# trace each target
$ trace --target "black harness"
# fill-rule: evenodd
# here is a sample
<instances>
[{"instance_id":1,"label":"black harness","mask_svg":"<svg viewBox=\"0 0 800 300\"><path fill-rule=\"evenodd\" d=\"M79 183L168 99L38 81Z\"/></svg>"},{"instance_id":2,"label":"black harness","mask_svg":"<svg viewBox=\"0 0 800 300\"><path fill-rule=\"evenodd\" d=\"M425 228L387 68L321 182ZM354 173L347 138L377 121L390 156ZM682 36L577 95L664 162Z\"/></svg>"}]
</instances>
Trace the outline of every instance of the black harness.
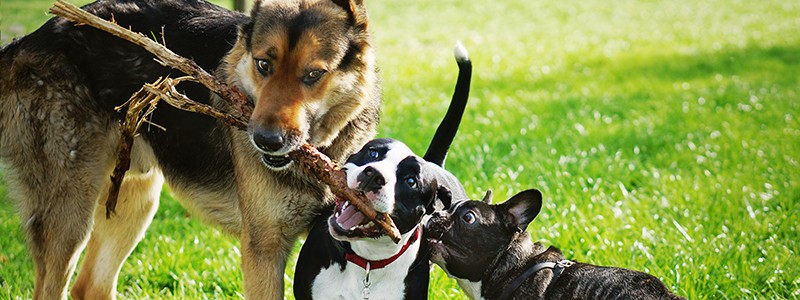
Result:
<instances>
[{"instance_id":1,"label":"black harness","mask_svg":"<svg viewBox=\"0 0 800 300\"><path fill-rule=\"evenodd\" d=\"M565 268L572 266L575 262L568 260L563 260L556 262L544 262L536 264L518 276L501 294L497 299L500 300L506 300L511 294L514 291L530 276L543 269L552 269L553 273L553 277L545 290L545 293L554 284Z\"/></svg>"}]
</instances>

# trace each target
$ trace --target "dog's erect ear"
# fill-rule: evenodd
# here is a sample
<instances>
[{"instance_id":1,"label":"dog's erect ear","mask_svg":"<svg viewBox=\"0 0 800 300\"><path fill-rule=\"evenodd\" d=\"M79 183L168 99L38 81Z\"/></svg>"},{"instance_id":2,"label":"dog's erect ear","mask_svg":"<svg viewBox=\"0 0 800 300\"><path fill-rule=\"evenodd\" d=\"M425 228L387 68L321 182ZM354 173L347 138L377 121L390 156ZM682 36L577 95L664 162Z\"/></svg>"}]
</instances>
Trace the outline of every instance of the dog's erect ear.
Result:
<instances>
[{"instance_id":1,"label":"dog's erect ear","mask_svg":"<svg viewBox=\"0 0 800 300\"><path fill-rule=\"evenodd\" d=\"M505 216L503 221L507 228L514 228L518 231L525 231L528 225L538 214L541 208L542 202L542 196L541 192L535 189L530 189L519 193L511 198L497 205L498 214Z\"/></svg>"},{"instance_id":2,"label":"dog's erect ear","mask_svg":"<svg viewBox=\"0 0 800 300\"><path fill-rule=\"evenodd\" d=\"M348 19L352 25L366 25L368 22L368 18L365 6L364 5L363 0L331 0L332 2L341 7L346 11L348 15Z\"/></svg>"},{"instance_id":3,"label":"dog's erect ear","mask_svg":"<svg viewBox=\"0 0 800 300\"><path fill-rule=\"evenodd\" d=\"M452 194L450 190L446 187L438 184L437 180L433 179L429 185L431 189L435 189L435 193L433 193L433 199L427 204L426 209L426 214L430 214L437 210L446 210L450 208L452 201Z\"/></svg>"},{"instance_id":4,"label":"dog's erect ear","mask_svg":"<svg viewBox=\"0 0 800 300\"><path fill-rule=\"evenodd\" d=\"M443 186L439 186L437 193L437 197L441 202L445 210L450 208L452 204L452 194L450 190L447 187Z\"/></svg>"},{"instance_id":5,"label":"dog's erect ear","mask_svg":"<svg viewBox=\"0 0 800 300\"><path fill-rule=\"evenodd\" d=\"M493 197L492 190L490 189L489 188L481 201L487 204L491 204L492 202L492 195Z\"/></svg>"}]
</instances>

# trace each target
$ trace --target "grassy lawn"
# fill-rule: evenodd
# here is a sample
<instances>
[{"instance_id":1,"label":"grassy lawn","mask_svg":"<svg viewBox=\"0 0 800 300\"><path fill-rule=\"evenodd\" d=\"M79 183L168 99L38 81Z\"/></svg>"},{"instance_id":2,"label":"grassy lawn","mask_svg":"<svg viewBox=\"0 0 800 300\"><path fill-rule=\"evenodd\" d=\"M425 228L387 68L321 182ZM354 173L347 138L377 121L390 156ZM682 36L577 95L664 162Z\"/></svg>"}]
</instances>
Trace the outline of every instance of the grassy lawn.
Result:
<instances>
[{"instance_id":1,"label":"grassy lawn","mask_svg":"<svg viewBox=\"0 0 800 300\"><path fill-rule=\"evenodd\" d=\"M386 101L379 135L403 140L416 152L423 153L448 104L457 71L451 52L455 40L461 39L470 52L475 68L470 105L447 162L447 168L461 179L472 198L480 198L487 189L493 189L496 202L527 188L539 188L545 196L545 206L528 228L534 238L561 248L567 257L584 262L643 270L661 278L673 291L690 299L800 299L800 165L800 4L796 1L688 1L508 0L488 1L466 0L368 0ZM119 280L120 299L196 299L241 298L238 241L190 217L165 191L160 209L146 236L126 262ZM32 294L33 274L19 220L5 195L0 196L0 295L0 299L27 299ZM47 19L48 0L1 0L0 9L2 44L18 33L33 31ZM433 272L429 296L434 299L466 299L453 282L437 268ZM286 278L290 296L293 264L290 260Z\"/></svg>"}]
</instances>

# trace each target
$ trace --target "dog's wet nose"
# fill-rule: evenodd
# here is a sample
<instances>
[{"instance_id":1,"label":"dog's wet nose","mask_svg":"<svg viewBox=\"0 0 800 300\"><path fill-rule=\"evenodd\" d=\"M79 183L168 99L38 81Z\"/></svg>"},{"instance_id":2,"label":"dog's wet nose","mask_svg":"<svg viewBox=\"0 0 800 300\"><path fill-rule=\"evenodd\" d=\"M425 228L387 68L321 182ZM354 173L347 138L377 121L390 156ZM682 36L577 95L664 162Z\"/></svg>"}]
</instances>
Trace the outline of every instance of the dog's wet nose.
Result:
<instances>
[{"instance_id":1,"label":"dog's wet nose","mask_svg":"<svg viewBox=\"0 0 800 300\"><path fill-rule=\"evenodd\" d=\"M252 136L253 141L256 146L260 149L265 152L274 152L280 150L283 146L284 138L280 130L276 129L264 128L260 128L262 129L255 130Z\"/></svg>"},{"instance_id":2,"label":"dog's wet nose","mask_svg":"<svg viewBox=\"0 0 800 300\"><path fill-rule=\"evenodd\" d=\"M358 188L364 191L373 191L378 190L386 184L385 179L381 173L372 167L367 167L358 175L357 179L360 183Z\"/></svg>"}]
</instances>

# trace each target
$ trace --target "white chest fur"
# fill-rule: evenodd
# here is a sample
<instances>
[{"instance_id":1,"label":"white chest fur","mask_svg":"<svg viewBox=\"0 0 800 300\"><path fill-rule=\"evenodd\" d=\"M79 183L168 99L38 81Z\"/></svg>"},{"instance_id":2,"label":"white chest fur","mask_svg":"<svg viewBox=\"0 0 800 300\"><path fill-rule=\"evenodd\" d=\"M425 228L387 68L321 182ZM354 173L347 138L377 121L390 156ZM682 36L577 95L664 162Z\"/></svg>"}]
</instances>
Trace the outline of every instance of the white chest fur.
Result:
<instances>
[{"instance_id":1,"label":"white chest fur","mask_svg":"<svg viewBox=\"0 0 800 300\"><path fill-rule=\"evenodd\" d=\"M322 269L312 285L312 298L317 299L363 299L364 283L366 271L352 262L348 262L344 270L337 265ZM383 268L370 271L369 280L370 299L403 299L405 292L405 285L404 280L418 252L420 243L418 242L413 244L396 260Z\"/></svg>"}]
</instances>

